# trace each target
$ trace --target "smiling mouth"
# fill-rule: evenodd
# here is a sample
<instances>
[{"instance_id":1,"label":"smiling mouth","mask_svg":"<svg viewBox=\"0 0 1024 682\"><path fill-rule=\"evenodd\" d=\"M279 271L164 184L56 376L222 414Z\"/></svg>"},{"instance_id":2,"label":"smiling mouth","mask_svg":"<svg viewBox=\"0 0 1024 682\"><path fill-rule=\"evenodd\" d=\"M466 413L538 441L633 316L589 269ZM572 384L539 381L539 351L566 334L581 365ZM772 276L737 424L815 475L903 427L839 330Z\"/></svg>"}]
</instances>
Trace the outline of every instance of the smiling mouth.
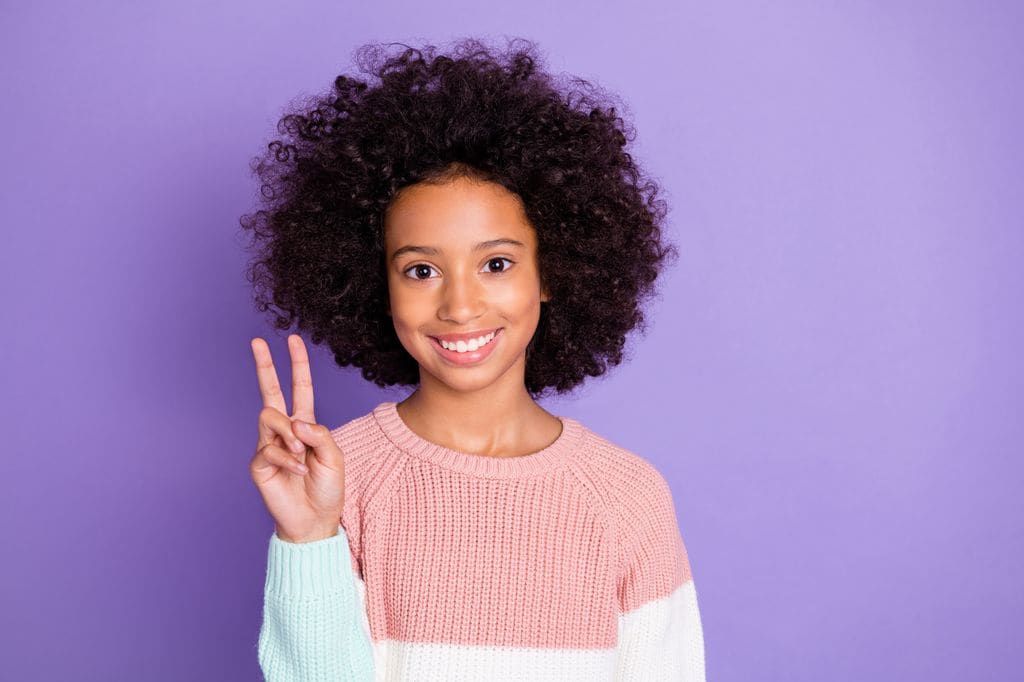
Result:
<instances>
[{"instance_id":1,"label":"smiling mouth","mask_svg":"<svg viewBox=\"0 0 1024 682\"><path fill-rule=\"evenodd\" d=\"M480 333L474 336L469 336L451 340L433 336L429 337L451 350L466 352L471 352L476 349L471 347L471 342L477 344L477 348L481 348L491 343L497 336L503 328L499 327L484 333ZM481 338L486 339L483 343L478 343Z\"/></svg>"},{"instance_id":2,"label":"smiling mouth","mask_svg":"<svg viewBox=\"0 0 1024 682\"><path fill-rule=\"evenodd\" d=\"M472 351L467 348L461 352L453 347L445 348L437 337L429 336L435 349L444 360L455 365L464 365L475 364L484 360L491 354L503 333L503 327L497 329L491 339L486 343Z\"/></svg>"}]
</instances>

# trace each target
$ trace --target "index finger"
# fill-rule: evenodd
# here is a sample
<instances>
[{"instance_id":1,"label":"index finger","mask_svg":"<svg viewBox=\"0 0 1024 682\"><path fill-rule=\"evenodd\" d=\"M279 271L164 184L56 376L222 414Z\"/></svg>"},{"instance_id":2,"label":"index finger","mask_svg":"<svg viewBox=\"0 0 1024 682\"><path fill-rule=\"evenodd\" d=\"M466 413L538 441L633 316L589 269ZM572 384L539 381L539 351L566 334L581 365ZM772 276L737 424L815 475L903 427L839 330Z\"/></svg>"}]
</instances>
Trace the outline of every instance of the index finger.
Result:
<instances>
[{"instance_id":1,"label":"index finger","mask_svg":"<svg viewBox=\"0 0 1024 682\"><path fill-rule=\"evenodd\" d=\"M251 340L251 347L255 361L259 386L264 406L275 408L287 416L287 410L269 348L266 342L258 337Z\"/></svg>"}]
</instances>

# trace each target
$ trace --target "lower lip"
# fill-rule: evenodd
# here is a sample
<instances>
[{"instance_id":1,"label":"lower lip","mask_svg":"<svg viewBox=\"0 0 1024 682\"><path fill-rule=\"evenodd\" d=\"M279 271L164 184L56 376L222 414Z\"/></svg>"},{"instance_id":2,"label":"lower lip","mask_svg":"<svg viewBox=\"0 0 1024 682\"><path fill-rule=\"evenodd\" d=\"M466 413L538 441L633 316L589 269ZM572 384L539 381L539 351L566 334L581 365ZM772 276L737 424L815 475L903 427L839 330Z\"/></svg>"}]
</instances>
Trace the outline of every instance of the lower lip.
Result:
<instances>
[{"instance_id":1,"label":"lower lip","mask_svg":"<svg viewBox=\"0 0 1024 682\"><path fill-rule=\"evenodd\" d=\"M459 366L464 366L478 364L487 358L493 352L494 346L498 343L503 331L503 327L495 332L494 338L484 346L474 351L468 351L464 353L460 353L450 350L444 348L437 339L430 337L432 345L443 359L451 364Z\"/></svg>"}]
</instances>

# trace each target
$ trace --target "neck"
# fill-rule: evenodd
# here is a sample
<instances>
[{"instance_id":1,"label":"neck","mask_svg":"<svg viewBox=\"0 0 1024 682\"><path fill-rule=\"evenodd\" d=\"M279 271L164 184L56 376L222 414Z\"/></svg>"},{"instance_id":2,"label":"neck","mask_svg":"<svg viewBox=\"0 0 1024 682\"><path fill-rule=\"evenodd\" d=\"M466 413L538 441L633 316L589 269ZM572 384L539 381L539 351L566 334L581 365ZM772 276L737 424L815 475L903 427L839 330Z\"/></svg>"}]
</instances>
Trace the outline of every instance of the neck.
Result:
<instances>
[{"instance_id":1,"label":"neck","mask_svg":"<svg viewBox=\"0 0 1024 682\"><path fill-rule=\"evenodd\" d=\"M498 381L483 389L474 391L459 391L435 381L422 382L412 394L396 406L404 422L413 430L428 440L461 451L501 457L503 453L516 452L522 448L524 434L534 430L538 422L551 416L530 397L521 378L516 385L504 386Z\"/></svg>"}]
</instances>

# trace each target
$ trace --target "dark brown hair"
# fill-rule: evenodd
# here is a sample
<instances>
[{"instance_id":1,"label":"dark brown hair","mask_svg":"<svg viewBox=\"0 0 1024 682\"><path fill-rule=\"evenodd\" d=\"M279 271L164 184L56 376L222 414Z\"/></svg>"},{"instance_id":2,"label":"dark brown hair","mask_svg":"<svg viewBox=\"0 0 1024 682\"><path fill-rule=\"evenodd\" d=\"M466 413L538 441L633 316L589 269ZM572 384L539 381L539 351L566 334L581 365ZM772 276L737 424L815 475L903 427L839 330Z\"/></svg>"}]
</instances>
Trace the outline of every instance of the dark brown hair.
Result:
<instances>
[{"instance_id":1,"label":"dark brown hair","mask_svg":"<svg viewBox=\"0 0 1024 682\"><path fill-rule=\"evenodd\" d=\"M347 74L335 77L333 89L284 114L276 126L283 139L273 140L251 168L261 181L262 209L241 218L242 227L252 231L256 254L247 273L260 311L272 309L275 328L307 330L313 344L327 343L339 365L361 367L364 378L382 386L419 384L419 364L401 345L387 312L388 295L384 256L383 214L399 189L418 182L440 182L459 174L498 183L519 197L537 234L540 275L552 299L542 304L538 328L528 347L525 386L534 399L552 389L561 394L621 363L627 333L645 324L642 306L666 261L678 255L661 233L666 210L657 185L643 174L625 147L636 134L616 112L612 96L579 78L570 78L566 89L541 69L534 42L512 39L504 55L475 39L463 39L444 55L431 45L388 53L391 45L367 44L356 50L356 63L373 84Z\"/></svg>"}]
</instances>

